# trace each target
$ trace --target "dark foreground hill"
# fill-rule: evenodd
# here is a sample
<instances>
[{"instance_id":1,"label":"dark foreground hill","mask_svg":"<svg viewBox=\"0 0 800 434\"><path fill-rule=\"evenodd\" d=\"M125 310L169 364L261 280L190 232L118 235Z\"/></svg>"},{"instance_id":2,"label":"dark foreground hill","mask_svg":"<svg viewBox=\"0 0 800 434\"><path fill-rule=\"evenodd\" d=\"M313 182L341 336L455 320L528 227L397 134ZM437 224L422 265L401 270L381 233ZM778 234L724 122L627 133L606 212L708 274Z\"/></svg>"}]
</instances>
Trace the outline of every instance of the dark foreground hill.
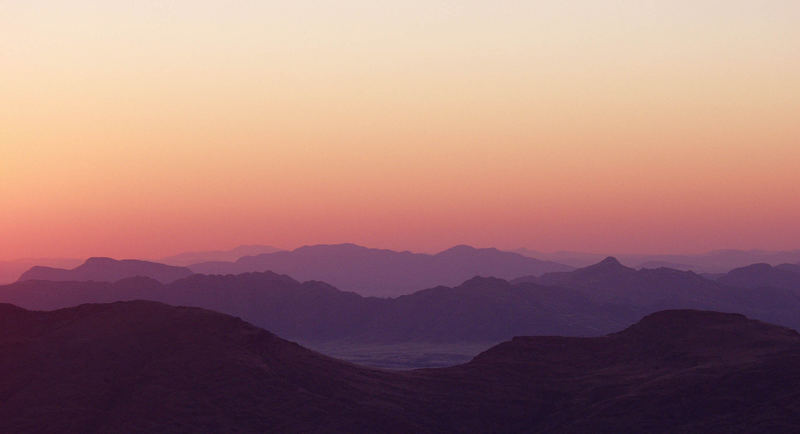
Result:
<instances>
[{"instance_id":1,"label":"dark foreground hill","mask_svg":"<svg viewBox=\"0 0 800 434\"><path fill-rule=\"evenodd\" d=\"M434 255L368 248L350 244L305 246L294 250L243 257L234 262L208 262L189 266L195 273L210 274L234 274L269 271L289 275L300 280L317 280L326 282L340 289L370 296L396 296L439 285L455 286L476 275L491 276L508 279L528 274L539 275L546 272L567 271L573 268L561 264L529 258L516 253L506 252L491 248L479 249L467 246L457 246Z\"/></svg>"},{"instance_id":2,"label":"dark foreground hill","mask_svg":"<svg viewBox=\"0 0 800 434\"><path fill-rule=\"evenodd\" d=\"M393 411L381 407L398 406L400 392L383 386L389 375L360 368L319 355L233 317L195 308L178 308L151 302L128 302L100 305L87 305L51 312L28 312L10 305L0 306L0 432L238 432L282 432L315 429L339 431L358 430L381 426L407 426L396 407Z\"/></svg>"},{"instance_id":3,"label":"dark foreground hill","mask_svg":"<svg viewBox=\"0 0 800 434\"><path fill-rule=\"evenodd\" d=\"M65 269L41 266L35 266L23 273L19 280L80 281L105 281L112 282L127 278L140 276L154 279L161 282L167 283L193 274L191 270L185 267L172 266L154 262L128 259L124 260L116 260L111 258L95 257L87 259L84 263L73 269Z\"/></svg>"},{"instance_id":4,"label":"dark foreground hill","mask_svg":"<svg viewBox=\"0 0 800 434\"><path fill-rule=\"evenodd\" d=\"M747 319L740 315L693 311L666 311L651 315L620 333L598 338L519 337L486 351L467 364L450 368L397 372L368 369L322 356L233 317L200 309L172 307L152 302L126 302L83 306L51 312L30 312L7 304L0 307L0 432L501 432L796 432L800 427L800 396L794 387L800 380L800 337L795 331Z\"/></svg>"}]
</instances>

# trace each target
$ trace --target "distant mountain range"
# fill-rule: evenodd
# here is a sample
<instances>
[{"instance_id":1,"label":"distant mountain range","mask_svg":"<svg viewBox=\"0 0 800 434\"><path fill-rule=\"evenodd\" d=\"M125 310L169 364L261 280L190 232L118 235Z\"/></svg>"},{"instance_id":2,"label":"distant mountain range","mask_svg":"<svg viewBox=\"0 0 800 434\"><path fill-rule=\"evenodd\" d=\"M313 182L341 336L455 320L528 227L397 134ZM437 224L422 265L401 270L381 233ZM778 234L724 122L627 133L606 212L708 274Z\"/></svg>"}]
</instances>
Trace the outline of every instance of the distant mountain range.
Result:
<instances>
[{"instance_id":1,"label":"distant mountain range","mask_svg":"<svg viewBox=\"0 0 800 434\"><path fill-rule=\"evenodd\" d=\"M166 283L194 274L189 268L172 266L153 262L137 260L117 260L110 258L95 257L87 259L84 263L74 269L67 269L39 266L35 266L21 275L19 281L34 280L57 281L106 281L111 282L127 278L140 276L147 277Z\"/></svg>"},{"instance_id":2,"label":"distant mountain range","mask_svg":"<svg viewBox=\"0 0 800 434\"><path fill-rule=\"evenodd\" d=\"M363 297L355 293L341 291L323 282L313 281L301 283L287 276L266 272L235 275L195 275L165 285L148 278L138 277L113 282L75 282L23 281L0 287L0 301L35 310L51 310L87 303L101 303L125 300L152 300L177 305L202 307L237 316L288 338L309 343L333 341L390 344L406 342L458 343L465 342L495 343L520 334L599 335L619 328L637 318L638 312L626 307L598 305L568 289L543 287L535 284L512 285L504 280L493 278L473 278L454 288L441 286L392 299Z\"/></svg>"},{"instance_id":3,"label":"distant mountain range","mask_svg":"<svg viewBox=\"0 0 800 434\"><path fill-rule=\"evenodd\" d=\"M250 256L280 251L283 250L272 246L260 245L244 245L228 250L222 250L187 252L162 258L157 262L178 266L185 266L197 263L215 261L235 261L240 258L246 256Z\"/></svg>"},{"instance_id":4,"label":"distant mountain range","mask_svg":"<svg viewBox=\"0 0 800 434\"><path fill-rule=\"evenodd\" d=\"M47 310L94 302L142 299L211 309L237 316L286 337L308 343L330 341L373 343L431 342L440 343L477 342L498 342L519 335L542 335L597 336L616 330L644 315L663 309L700 309L743 313L754 318L800 329L800 284L793 286L784 280L758 285L733 280L741 271L735 270L714 282L695 273L662 268L636 270L622 265L615 258L608 258L597 264L570 272L558 272L515 279L511 282L497 278L475 277L453 287L439 286L394 298L364 297L352 292L344 292L326 283L315 281L300 282L290 277L269 272L232 275L195 275L166 284L145 278L124 279L115 283L26 281L0 287L0 300L27 308Z\"/></svg>"},{"instance_id":5,"label":"distant mountain range","mask_svg":"<svg viewBox=\"0 0 800 434\"><path fill-rule=\"evenodd\" d=\"M35 266L46 266L62 268L71 268L81 264L82 260L78 259L60 258L27 258L7 261L0 261L0 285L10 283L17 281L24 272Z\"/></svg>"},{"instance_id":6,"label":"distant mountain range","mask_svg":"<svg viewBox=\"0 0 800 434\"><path fill-rule=\"evenodd\" d=\"M209 311L142 301L88 305L51 312L30 312L11 305L0 305L0 432L311 432L653 432L797 432L800 428L800 398L794 386L800 376L800 336L794 331L745 318L741 315L694 311L664 311L649 316L621 332L597 338L518 337L488 350L466 364L448 368L398 372L369 369L327 358L233 317Z\"/></svg>"},{"instance_id":7,"label":"distant mountain range","mask_svg":"<svg viewBox=\"0 0 800 434\"><path fill-rule=\"evenodd\" d=\"M350 244L308 246L289 251L284 251L243 257L234 262L210 262L194 264L189 266L195 273L210 274L238 274L248 272L272 271L281 274L287 274L299 280L317 280L324 281L344 290L371 296L396 296L439 285L456 285L476 275L492 276L508 279L528 274L538 275L547 272L572 270L569 266L547 261L542 261L515 253L501 251L493 248L479 249L467 246L456 246L435 255L368 248Z\"/></svg>"},{"instance_id":8,"label":"distant mountain range","mask_svg":"<svg viewBox=\"0 0 800 434\"><path fill-rule=\"evenodd\" d=\"M529 274L540 275L546 272L565 271L590 265L600 261L608 255L579 252L544 252L522 249L511 252L541 262L535 265L505 252L494 249L477 249L461 246L449 249L466 253L472 250L475 258L462 257L459 265L454 257L449 264L441 256L365 248L350 244L308 246L289 251L266 245L244 245L228 250L186 252L152 261L175 266L188 266L196 272L207 274L236 274L253 271L273 271L294 276L302 280L320 280L329 282L343 289L354 290L365 295L393 296L437 285L456 285L474 275L484 275L510 279ZM777 252L754 250L720 250L698 255L652 255L636 254L616 255L620 260L637 268L669 268L685 271L692 271L715 278L734 269L758 263L766 263L779 268L800 267L800 250ZM42 258L0 261L0 284L15 282L26 271L35 266L69 269L80 265L83 260ZM372 267L378 268L373 277L347 278L345 271L339 272L310 263L311 257L316 257L328 264L343 265L345 269L363 274ZM390 269L394 265L408 268L415 273L422 271L423 275L405 283L409 273ZM437 280L438 274L429 267L445 265L438 273L450 280ZM360 255L368 258L360 268L349 259L361 260ZM495 261L495 263L470 263L473 259L477 261ZM380 280L384 277L392 279L388 284ZM389 290L375 289L388 285ZM279 252L283 254L272 256L268 255ZM410 261L407 255L415 255Z\"/></svg>"},{"instance_id":9,"label":"distant mountain range","mask_svg":"<svg viewBox=\"0 0 800 434\"><path fill-rule=\"evenodd\" d=\"M720 283L731 286L750 288L757 288L768 287L788 289L793 290L800 289L800 265L790 264L782 264L774 267L768 264L755 264L733 270L715 279Z\"/></svg>"},{"instance_id":10,"label":"distant mountain range","mask_svg":"<svg viewBox=\"0 0 800 434\"><path fill-rule=\"evenodd\" d=\"M746 250L717 250L706 253L695 254L614 254L624 263L631 264L637 268L655 268L664 267L687 271L694 271L698 273L725 273L733 269L756 263L765 263L776 265L787 263L796 264L800 263L800 250L780 251ZM597 262L609 254L601 254L565 251L561 252L544 252L527 249L517 249L515 252L531 257L553 261L576 267L583 267Z\"/></svg>"},{"instance_id":11,"label":"distant mountain range","mask_svg":"<svg viewBox=\"0 0 800 434\"><path fill-rule=\"evenodd\" d=\"M744 280L739 276L750 267L733 270L712 280L690 271L683 271L666 268L636 270L623 265L615 258L609 257L599 263L567 273L548 273L541 276L528 276L515 279L511 283L529 283L573 289L592 301L598 303L611 303L634 307L642 314L664 309L685 308L702 309L744 313L752 317L800 329L800 317L796 313L800 307L800 280L794 279L795 284L788 278L779 283L770 276L769 267L766 271L761 267L756 267L763 272L759 277L749 273L749 280ZM751 284L760 277L763 283L758 285Z\"/></svg>"}]
</instances>

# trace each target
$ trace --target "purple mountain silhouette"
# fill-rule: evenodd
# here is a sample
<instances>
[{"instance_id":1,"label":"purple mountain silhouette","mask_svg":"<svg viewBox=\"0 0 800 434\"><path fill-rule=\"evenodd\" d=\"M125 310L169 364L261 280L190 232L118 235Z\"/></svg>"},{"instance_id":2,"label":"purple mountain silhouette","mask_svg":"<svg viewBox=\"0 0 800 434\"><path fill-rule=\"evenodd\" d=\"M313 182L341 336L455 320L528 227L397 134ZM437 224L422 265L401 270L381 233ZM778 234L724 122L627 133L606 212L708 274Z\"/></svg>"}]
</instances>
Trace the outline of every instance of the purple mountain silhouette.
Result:
<instances>
[{"instance_id":1,"label":"purple mountain silhouette","mask_svg":"<svg viewBox=\"0 0 800 434\"><path fill-rule=\"evenodd\" d=\"M258 271L271 271L282 274L287 274L301 280L318 280L327 282L341 289L376 296L395 296L438 285L456 285L476 275L493 276L506 279L528 274L538 275L549 271L566 271L572 268L561 264L529 258L515 253L500 251L492 248L478 249L467 246L457 246L434 255L367 248L350 244L308 246L289 251L243 257L234 262L213 262L190 265L194 272L206 274L235 274Z\"/></svg>"},{"instance_id":2,"label":"purple mountain silhouette","mask_svg":"<svg viewBox=\"0 0 800 434\"><path fill-rule=\"evenodd\" d=\"M800 263L800 250L780 251L746 250L729 250L717 250L700 254L622 254L616 255L622 262L633 265L637 268L658 268L663 267L700 273L725 273L733 269L746 266L755 263L767 263L774 265L785 263ZM517 249L516 252L524 255L557 262L576 267L584 267L601 260L605 255L592 253L574 252L542 252L526 249Z\"/></svg>"},{"instance_id":3,"label":"purple mountain silhouette","mask_svg":"<svg viewBox=\"0 0 800 434\"><path fill-rule=\"evenodd\" d=\"M534 284L512 285L505 280L493 278L473 278L456 287L437 287L393 299L363 297L355 293L341 291L323 282L313 281L301 283L287 276L266 272L235 275L194 275L165 285L151 279L138 277L113 282L74 282L26 281L0 287L0 301L38 310L51 310L87 303L102 303L140 299L211 309L237 316L288 338L310 343L319 343L340 341L384 344L410 342L447 343L495 343L522 334L596 335L616 330L640 316L636 310L623 307L598 305L568 289L542 287Z\"/></svg>"},{"instance_id":4,"label":"purple mountain silhouette","mask_svg":"<svg viewBox=\"0 0 800 434\"><path fill-rule=\"evenodd\" d=\"M72 269L66 269L38 266L34 266L20 277L19 281L34 280L65 281L107 281L111 282L131 277L140 276L149 277L162 282L170 282L193 274L191 270L185 267L178 267L152 262L137 260L118 260L100 257L88 258L82 265Z\"/></svg>"},{"instance_id":5,"label":"purple mountain silhouette","mask_svg":"<svg viewBox=\"0 0 800 434\"><path fill-rule=\"evenodd\" d=\"M141 302L86 305L52 312L30 312L11 305L0 305L0 400L0 432L305 432L322 430L332 432L798 432L800 399L794 386L800 375L800 337L796 332L733 314L693 311L664 311L649 316L621 332L596 338L518 337L486 351L467 364L454 367L401 372L369 369L325 357L233 317L200 309Z\"/></svg>"},{"instance_id":6,"label":"purple mountain silhouette","mask_svg":"<svg viewBox=\"0 0 800 434\"><path fill-rule=\"evenodd\" d=\"M517 335L540 334L579 336L596 336L618 329L644 315L664 309L700 309L743 313L754 318L800 329L800 297L797 291L768 287L750 288L726 286L693 273L667 269L633 270L611 258L601 263L572 272L547 274L541 277L542 283L475 277L453 287L439 286L394 298L364 297L352 292L344 292L326 283L315 281L300 282L287 276L269 272L234 275L194 275L165 285L148 278L125 279L115 283L93 282L56 282L28 281L0 287L0 300L27 308L48 310L89 303L142 299L206 308L237 316L288 338L308 343L345 342L392 344L408 342L447 343L479 343L498 342Z\"/></svg>"},{"instance_id":7,"label":"purple mountain silhouette","mask_svg":"<svg viewBox=\"0 0 800 434\"><path fill-rule=\"evenodd\" d=\"M58 258L27 258L8 261L0 261L0 285L11 283L17 281L24 272L34 266L41 265L62 268L71 268L79 265L84 261L80 259Z\"/></svg>"},{"instance_id":8,"label":"purple mountain silhouette","mask_svg":"<svg viewBox=\"0 0 800 434\"><path fill-rule=\"evenodd\" d=\"M539 284L573 289L591 301L602 304L607 303L636 307L641 314L667 309L702 309L744 313L750 316L800 329L800 319L794 319L789 306L800 306L800 291L778 286L768 280L754 286L740 286L711 280L690 271L682 271L665 268L635 270L619 263L616 259L609 257L600 263L571 272L546 274L539 277L529 276L516 279L512 283L534 282Z\"/></svg>"},{"instance_id":9,"label":"purple mountain silhouette","mask_svg":"<svg viewBox=\"0 0 800 434\"><path fill-rule=\"evenodd\" d=\"M178 266L187 266L196 263L218 261L235 261L242 257L276 252L283 250L275 247L263 245L244 245L228 250L222 250L187 252L159 259L158 262Z\"/></svg>"},{"instance_id":10,"label":"purple mountain silhouette","mask_svg":"<svg viewBox=\"0 0 800 434\"><path fill-rule=\"evenodd\" d=\"M565 287L577 290L594 300L604 302L614 302L644 306L654 305L664 308L699 308L703 303L723 300L725 294L720 285L690 271L682 271L666 268L637 270L623 265L615 258L609 257L599 263L570 272L548 273L539 277L527 276L513 280L513 282L535 282L543 285ZM686 305L675 305L671 303L681 303Z\"/></svg>"},{"instance_id":11,"label":"purple mountain silhouette","mask_svg":"<svg viewBox=\"0 0 800 434\"><path fill-rule=\"evenodd\" d=\"M800 266L789 264L784 264L774 267L768 264L763 263L735 269L718 278L717 281L723 284L733 286L751 288L768 287L781 288L800 291Z\"/></svg>"}]
</instances>

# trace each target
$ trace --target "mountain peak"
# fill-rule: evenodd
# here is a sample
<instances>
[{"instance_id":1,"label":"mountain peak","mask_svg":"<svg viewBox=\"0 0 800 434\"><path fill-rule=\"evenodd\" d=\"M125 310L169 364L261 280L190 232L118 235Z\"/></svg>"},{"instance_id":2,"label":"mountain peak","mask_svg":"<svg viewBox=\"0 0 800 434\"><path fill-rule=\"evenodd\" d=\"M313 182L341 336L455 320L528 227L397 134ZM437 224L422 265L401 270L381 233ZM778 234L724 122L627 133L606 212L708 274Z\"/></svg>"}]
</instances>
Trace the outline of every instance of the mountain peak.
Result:
<instances>
[{"instance_id":1,"label":"mountain peak","mask_svg":"<svg viewBox=\"0 0 800 434\"><path fill-rule=\"evenodd\" d=\"M358 292L363 295L396 296L441 285L455 286L476 275L493 276L508 279L530 275L538 276L550 271L571 271L572 267L491 248L476 248L465 245L459 245L435 254L369 248L350 244L303 246L295 250L255 256L245 256L233 263L213 263L192 265L191 269L196 273L209 274L237 274L245 272L270 270L282 274L287 274L300 281L315 280L324 281L342 290Z\"/></svg>"},{"instance_id":2,"label":"mountain peak","mask_svg":"<svg viewBox=\"0 0 800 434\"><path fill-rule=\"evenodd\" d=\"M19 280L79 281L101 281L112 282L131 277L140 276L150 277L163 283L170 282L193 274L190 268L165 265L160 263L132 259L118 260L107 257L90 257L84 263L73 269L65 269L35 266L23 273Z\"/></svg>"},{"instance_id":3,"label":"mountain peak","mask_svg":"<svg viewBox=\"0 0 800 434\"><path fill-rule=\"evenodd\" d=\"M579 273L584 273L588 272L592 273L597 272L624 271L635 271L634 269L627 267L623 265L613 256L609 256L600 262L575 271Z\"/></svg>"},{"instance_id":4,"label":"mountain peak","mask_svg":"<svg viewBox=\"0 0 800 434\"><path fill-rule=\"evenodd\" d=\"M608 256L599 263L598 264L606 265L621 266L623 266L622 265L617 258L612 256Z\"/></svg>"},{"instance_id":5,"label":"mountain peak","mask_svg":"<svg viewBox=\"0 0 800 434\"><path fill-rule=\"evenodd\" d=\"M477 248L465 244L461 244L449 248L439 253L440 254L448 254L461 253L472 252L478 249L475 249Z\"/></svg>"}]
</instances>

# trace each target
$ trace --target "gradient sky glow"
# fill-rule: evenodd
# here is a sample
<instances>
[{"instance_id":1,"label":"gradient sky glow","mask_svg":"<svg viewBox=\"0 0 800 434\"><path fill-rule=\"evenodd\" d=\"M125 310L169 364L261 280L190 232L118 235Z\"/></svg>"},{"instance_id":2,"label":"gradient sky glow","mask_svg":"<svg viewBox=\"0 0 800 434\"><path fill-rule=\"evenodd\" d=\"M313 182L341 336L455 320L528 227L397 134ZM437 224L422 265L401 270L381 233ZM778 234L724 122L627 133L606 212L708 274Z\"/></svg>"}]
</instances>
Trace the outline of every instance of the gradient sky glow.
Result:
<instances>
[{"instance_id":1,"label":"gradient sky glow","mask_svg":"<svg viewBox=\"0 0 800 434\"><path fill-rule=\"evenodd\" d=\"M735 1L444 1L295 0L291 1L0 1L0 259L34 256L75 256L156 257L190 249L224 248L247 242L287 247L324 242L353 242L378 247L431 251L459 243L506 248L567 249L607 252L691 252L719 248L800 249L800 1Z\"/></svg>"}]
</instances>

